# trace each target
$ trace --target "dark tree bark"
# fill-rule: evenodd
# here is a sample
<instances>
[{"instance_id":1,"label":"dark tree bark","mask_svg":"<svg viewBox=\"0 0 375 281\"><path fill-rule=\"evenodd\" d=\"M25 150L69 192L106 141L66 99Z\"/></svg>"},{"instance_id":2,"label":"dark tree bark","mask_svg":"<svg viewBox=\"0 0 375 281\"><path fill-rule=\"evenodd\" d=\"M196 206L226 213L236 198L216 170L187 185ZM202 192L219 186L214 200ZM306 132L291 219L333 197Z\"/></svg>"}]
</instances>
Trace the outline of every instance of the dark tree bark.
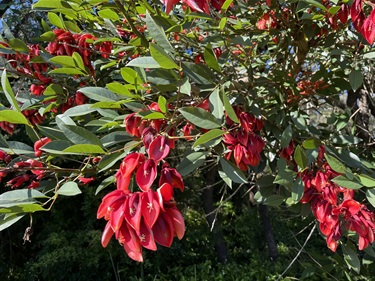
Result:
<instances>
[{"instance_id":1,"label":"dark tree bark","mask_svg":"<svg viewBox=\"0 0 375 281\"><path fill-rule=\"evenodd\" d=\"M272 226L271 224L267 206L260 204L259 207L259 212L261 220L263 225L264 235L266 242L267 243L269 252L269 256L272 261L276 261L278 258L278 251L276 243L273 235Z\"/></svg>"},{"instance_id":2,"label":"dark tree bark","mask_svg":"<svg viewBox=\"0 0 375 281\"><path fill-rule=\"evenodd\" d=\"M202 194L202 198L204 211L206 215L206 219L210 228L212 230L212 234L215 247L218 259L222 263L226 263L228 260L228 254L224 239L221 223L215 215L214 200L214 184L216 183L217 165L209 169L206 175L206 179L207 187L205 187Z\"/></svg>"}]
</instances>

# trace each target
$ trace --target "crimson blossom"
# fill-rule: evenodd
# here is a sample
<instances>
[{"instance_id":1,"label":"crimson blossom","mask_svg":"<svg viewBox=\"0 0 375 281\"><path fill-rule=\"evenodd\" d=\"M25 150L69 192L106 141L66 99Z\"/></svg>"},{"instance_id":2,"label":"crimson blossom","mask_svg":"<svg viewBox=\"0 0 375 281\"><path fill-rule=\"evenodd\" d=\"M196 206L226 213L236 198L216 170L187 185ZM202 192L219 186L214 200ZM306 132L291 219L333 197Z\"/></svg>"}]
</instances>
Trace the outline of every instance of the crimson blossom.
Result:
<instances>
[{"instance_id":1,"label":"crimson blossom","mask_svg":"<svg viewBox=\"0 0 375 281\"><path fill-rule=\"evenodd\" d=\"M130 258L139 262L143 262L142 247L153 251L157 250L156 243L166 247L170 247L173 241L174 235L180 239L184 236L185 230L185 225L184 220L174 201L174 188L184 191L184 184L181 176L174 168L170 168L168 163L164 161L170 150L169 140L165 136L157 135L149 144L147 150L148 159L144 154L137 152L130 153L123 160L118 171L115 176L116 180L117 189L111 192L104 197L97 213L97 218L104 218L108 221L104 230L102 237L102 243L103 247L107 246L112 236L115 235L116 238L124 248ZM130 188L131 179L135 175L135 184L142 190L133 192ZM160 178L158 183L158 187L155 192L152 187L157 176L158 167L160 167Z\"/></svg>"},{"instance_id":2,"label":"crimson blossom","mask_svg":"<svg viewBox=\"0 0 375 281\"><path fill-rule=\"evenodd\" d=\"M319 165L318 171L308 170L304 171L301 176L305 186L304 194L300 201L303 203L310 203L312 212L319 223L320 231L326 238L326 242L328 247L331 251L335 252L338 246L338 242L342 235L344 230L356 232L358 236L358 246L359 250L365 249L369 244L374 242L375 232L375 214L364 205L354 199L355 190L342 187L331 180L340 175L340 174L334 171L325 160L322 151L325 148L320 148L318 160Z\"/></svg>"}]
</instances>

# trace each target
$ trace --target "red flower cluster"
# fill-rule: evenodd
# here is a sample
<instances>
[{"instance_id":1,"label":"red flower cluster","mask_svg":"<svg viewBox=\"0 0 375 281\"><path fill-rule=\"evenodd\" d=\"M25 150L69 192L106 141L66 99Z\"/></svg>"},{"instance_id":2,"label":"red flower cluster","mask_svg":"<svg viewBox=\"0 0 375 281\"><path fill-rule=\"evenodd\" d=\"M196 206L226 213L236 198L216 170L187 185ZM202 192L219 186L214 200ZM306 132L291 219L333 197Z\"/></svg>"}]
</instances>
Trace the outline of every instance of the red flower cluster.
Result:
<instances>
[{"instance_id":1,"label":"red flower cluster","mask_svg":"<svg viewBox=\"0 0 375 281\"><path fill-rule=\"evenodd\" d=\"M350 12L351 17L353 24L357 31L363 35L367 41L371 44L374 42L375 38L375 10L373 5L371 2L367 3L367 1L359 0L354 0L351 7ZM371 9L371 12L367 17L365 13L362 4L366 2L366 6L370 9Z\"/></svg>"},{"instance_id":2,"label":"red flower cluster","mask_svg":"<svg viewBox=\"0 0 375 281\"><path fill-rule=\"evenodd\" d=\"M28 159L28 160L15 163L13 166L14 169L25 168L30 168L30 170L31 174L25 173L22 174L15 177L7 182L6 185L11 187L12 188L16 188L22 185L23 184L28 182L28 187L29 189L39 187L39 182L45 175L46 171L42 169L38 169L44 167L43 163L39 161L31 159Z\"/></svg>"},{"instance_id":3,"label":"red flower cluster","mask_svg":"<svg viewBox=\"0 0 375 281\"><path fill-rule=\"evenodd\" d=\"M93 55L94 50L93 45L90 41L94 41L98 39L91 34L73 34L69 31L59 29L54 30L56 37L54 42L49 43L46 49L50 54L59 56L60 55L64 55L71 56L75 52L79 53L82 58L85 65L94 73L94 70L91 64L90 60L90 56ZM107 58L111 54L112 46L112 42L104 42L97 45L95 45L95 49L99 51L103 58Z\"/></svg>"},{"instance_id":4,"label":"red flower cluster","mask_svg":"<svg viewBox=\"0 0 375 281\"><path fill-rule=\"evenodd\" d=\"M341 187L331 180L341 174L332 170L328 163L324 162L324 158L320 152L320 159L318 159L321 164L318 171L314 173L311 169L305 172L301 176L305 186L305 192L300 202L305 203L310 202L312 211L319 223L321 233L326 236L326 244L334 253L338 245L338 241L341 237L344 229L355 232L359 235L358 246L359 250L366 248L369 244L374 242L375 220L375 214L369 210L365 205L360 203L354 199L354 190Z\"/></svg>"},{"instance_id":5,"label":"red flower cluster","mask_svg":"<svg viewBox=\"0 0 375 281\"><path fill-rule=\"evenodd\" d=\"M166 8L166 13L169 14L170 12L177 3L181 2L181 3L186 5L191 8L192 11L197 11L202 13L211 14L210 10L210 6L212 6L215 10L220 11L225 1L226 0L162 0Z\"/></svg>"},{"instance_id":6,"label":"red flower cluster","mask_svg":"<svg viewBox=\"0 0 375 281\"><path fill-rule=\"evenodd\" d=\"M228 133L224 135L224 143L228 152L225 153L225 158L229 160L233 157L236 165L243 171L247 170L248 165L255 166L259 164L260 160L260 154L264 147L264 142L260 136L255 133L259 132L263 126L263 121L257 118L251 114L243 111L240 107L236 107L235 110L241 126L238 127L228 116L226 119L226 124Z\"/></svg>"},{"instance_id":7,"label":"red flower cluster","mask_svg":"<svg viewBox=\"0 0 375 281\"><path fill-rule=\"evenodd\" d=\"M174 235L180 239L184 236L185 226L183 218L173 198L174 188L184 191L184 184L181 176L175 169L170 167L164 160L170 151L169 140L163 136L159 135L152 139L147 147L148 160L143 153L132 153L124 158L116 175L117 190L106 195L103 199L97 214L98 219L104 217L108 222L104 230L102 237L102 243L103 247L107 246L111 237L115 234L116 239L122 244L129 257L139 262L143 262L142 251L142 247L155 251L157 248L156 243L166 247L170 247L173 241ZM129 186L131 179L135 174L135 181L141 191L133 192L129 190ZM158 165L162 162L158 187L156 191L151 188L157 176Z\"/></svg>"}]
</instances>

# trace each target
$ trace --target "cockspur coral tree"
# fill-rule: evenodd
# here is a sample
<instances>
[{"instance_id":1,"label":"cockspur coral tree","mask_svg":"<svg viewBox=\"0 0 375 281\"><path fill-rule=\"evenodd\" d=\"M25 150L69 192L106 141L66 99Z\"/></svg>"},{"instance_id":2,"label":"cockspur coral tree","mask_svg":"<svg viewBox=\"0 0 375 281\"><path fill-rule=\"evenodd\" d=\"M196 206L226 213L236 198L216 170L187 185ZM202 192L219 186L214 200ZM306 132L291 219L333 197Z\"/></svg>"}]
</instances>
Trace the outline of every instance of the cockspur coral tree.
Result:
<instances>
[{"instance_id":1,"label":"cockspur coral tree","mask_svg":"<svg viewBox=\"0 0 375 281\"><path fill-rule=\"evenodd\" d=\"M374 192L375 182L373 145L375 136L371 129L358 125L355 117L362 109L351 111L349 101L367 99L367 112L374 112L373 95L360 96L358 92L372 86L365 78L373 71L365 62L374 57L371 48L374 38L373 4L367 1L228 1L166 1L149 3L145 1L76 1L40 0L33 5L35 10L46 11L46 18L41 24L45 32L32 43L8 36L1 41L3 99L0 114L2 134L0 139L1 179L5 185L0 196L0 230L4 229L29 214L50 210L59 196L73 196L96 184L98 192L104 196L97 212L97 219L104 218L107 222L102 235L102 244L105 248L112 237L117 239L131 259L143 261L142 249L157 250L157 244L170 248L175 236L181 240L185 232L185 223L179 207L179 194L185 190L184 178L202 166L217 166L221 180L230 187L241 185L254 191L257 203L268 205L298 206L308 203L330 250L336 251L340 244L351 261L359 259L350 242L357 242L359 251L370 247L374 241ZM23 131L29 140L13 138L13 133Z\"/></svg>"}]
</instances>

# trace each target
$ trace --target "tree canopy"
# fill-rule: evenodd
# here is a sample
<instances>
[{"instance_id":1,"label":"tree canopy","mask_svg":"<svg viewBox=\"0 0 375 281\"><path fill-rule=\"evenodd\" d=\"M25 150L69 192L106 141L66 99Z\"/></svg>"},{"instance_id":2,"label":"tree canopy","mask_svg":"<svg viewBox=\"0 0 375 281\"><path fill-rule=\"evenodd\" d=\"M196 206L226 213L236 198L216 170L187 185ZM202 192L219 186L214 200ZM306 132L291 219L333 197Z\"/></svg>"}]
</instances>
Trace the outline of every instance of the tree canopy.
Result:
<instances>
[{"instance_id":1,"label":"tree canopy","mask_svg":"<svg viewBox=\"0 0 375 281\"><path fill-rule=\"evenodd\" d=\"M149 252L172 246L174 238L185 239L187 209L196 203L194 192L201 194L203 212L215 239L218 260L225 264L229 259L222 229L226 219L218 216L228 201L239 208L244 204L258 205L270 258L276 260L278 256L277 242L273 239L269 208L290 210L301 217L312 216L315 221L298 257L315 230L331 252L339 252L348 271L360 274L361 268L375 259L373 244L375 237L375 104L373 72L375 29L375 10L369 1L269 0L264 1L222 0L105 1L101 0L38 0L15 26L5 20L0 52L2 95L0 113L0 179L3 183L0 193L0 231L30 219L23 240L29 241L34 227L33 220L44 212L58 208L59 200L76 202L74 197L85 197L97 207L96 218L104 221L101 243L104 248L115 238L131 260L142 262ZM89 216L96 217L90 209ZM240 193L241 199L233 200Z\"/></svg>"}]
</instances>

